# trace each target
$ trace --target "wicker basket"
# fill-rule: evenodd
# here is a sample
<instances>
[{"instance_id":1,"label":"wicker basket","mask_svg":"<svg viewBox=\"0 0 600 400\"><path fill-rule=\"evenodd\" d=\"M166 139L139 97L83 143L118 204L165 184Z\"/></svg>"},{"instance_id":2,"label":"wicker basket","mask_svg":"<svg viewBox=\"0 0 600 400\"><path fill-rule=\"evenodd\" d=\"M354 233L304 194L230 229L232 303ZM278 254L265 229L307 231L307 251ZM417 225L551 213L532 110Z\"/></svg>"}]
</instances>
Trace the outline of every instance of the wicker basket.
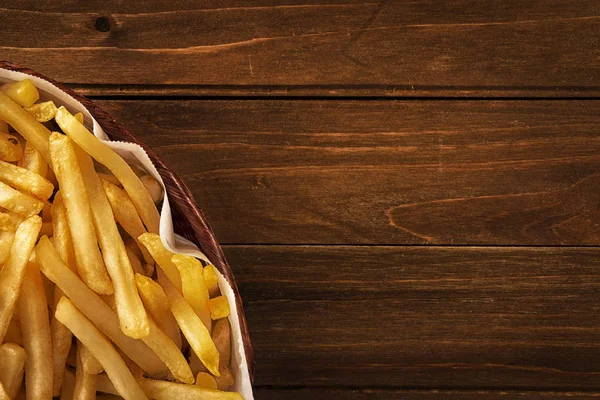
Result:
<instances>
[{"instance_id":1,"label":"wicker basket","mask_svg":"<svg viewBox=\"0 0 600 400\"><path fill-rule=\"evenodd\" d=\"M231 286L235 294L237 311L243 343L251 380L254 378L254 359L241 298L233 275L222 250L215 237L214 233L208 224L204 215L197 205L190 191L180 178L165 164L159 156L116 121L107 113L90 100L65 86L30 69L18 66L7 61L0 61L0 68L21 72L41 78L51 83L77 100L85 107L97 121L109 137L114 140L132 142L139 145L145 150L157 169L164 181L170 202L175 232L185 237L197 245L208 257L222 274Z\"/></svg>"}]
</instances>

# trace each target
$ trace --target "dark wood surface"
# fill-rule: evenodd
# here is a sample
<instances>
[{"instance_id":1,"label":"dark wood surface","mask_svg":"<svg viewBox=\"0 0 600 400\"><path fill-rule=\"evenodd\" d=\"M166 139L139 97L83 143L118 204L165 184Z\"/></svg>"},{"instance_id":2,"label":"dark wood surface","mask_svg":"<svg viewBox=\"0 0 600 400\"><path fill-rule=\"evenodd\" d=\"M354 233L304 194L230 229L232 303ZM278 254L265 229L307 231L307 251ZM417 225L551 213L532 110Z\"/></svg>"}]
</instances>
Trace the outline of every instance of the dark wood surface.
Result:
<instances>
[{"instance_id":1,"label":"dark wood surface","mask_svg":"<svg viewBox=\"0 0 600 400\"><path fill-rule=\"evenodd\" d=\"M521 1L296 1L236 0L128 2L4 0L0 6L0 57L34 68L89 95L152 148L185 180L211 223L234 270L244 302L256 357L255 393L257 399L588 399L600 397L600 196L600 2L579 0Z\"/></svg>"}]
</instances>

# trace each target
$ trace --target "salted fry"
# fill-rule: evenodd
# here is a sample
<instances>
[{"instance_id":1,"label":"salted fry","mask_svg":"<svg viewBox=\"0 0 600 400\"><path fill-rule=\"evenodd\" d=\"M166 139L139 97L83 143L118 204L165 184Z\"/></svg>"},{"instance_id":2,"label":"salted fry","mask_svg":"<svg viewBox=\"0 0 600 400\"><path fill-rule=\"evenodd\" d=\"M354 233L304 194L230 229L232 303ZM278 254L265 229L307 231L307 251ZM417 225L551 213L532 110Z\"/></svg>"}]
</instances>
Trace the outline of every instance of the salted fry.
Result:
<instances>
[{"instance_id":1,"label":"salted fry","mask_svg":"<svg viewBox=\"0 0 600 400\"><path fill-rule=\"evenodd\" d=\"M39 268L35 263L29 263L26 272L19 301L20 313L24 348L27 355L27 360L25 366L27 399L35 400L52 398L53 373L52 360L52 348L47 304Z\"/></svg>"},{"instance_id":2,"label":"salted fry","mask_svg":"<svg viewBox=\"0 0 600 400\"><path fill-rule=\"evenodd\" d=\"M219 354L209 332L206 327L195 313L191 306L187 303L181 294L170 281L163 272L159 268L158 273L159 283L163 288L168 299L171 310L181 330L191 347L202 362L213 375L218 377L220 374L218 369L219 365Z\"/></svg>"},{"instance_id":3,"label":"salted fry","mask_svg":"<svg viewBox=\"0 0 600 400\"><path fill-rule=\"evenodd\" d=\"M231 354L231 328L228 319L223 319L216 322L213 328L212 338L218 351L220 355L219 363L220 365L220 369L226 367L230 364Z\"/></svg>"},{"instance_id":4,"label":"salted fry","mask_svg":"<svg viewBox=\"0 0 600 400\"><path fill-rule=\"evenodd\" d=\"M55 117L57 111L57 107L55 105L53 101L48 101L34 104L30 107L25 107L25 110L31 114L38 122L47 122L51 120Z\"/></svg>"},{"instance_id":5,"label":"salted fry","mask_svg":"<svg viewBox=\"0 0 600 400\"><path fill-rule=\"evenodd\" d=\"M27 142L25 146L24 153L19 163L19 166L37 174L43 177L47 176L49 172L48 164L39 151L28 142Z\"/></svg>"},{"instance_id":6,"label":"salted fry","mask_svg":"<svg viewBox=\"0 0 600 400\"><path fill-rule=\"evenodd\" d=\"M216 270L213 265L209 264L204 269L204 276L206 285L209 291L210 298L216 296L220 293L218 284L218 280Z\"/></svg>"},{"instance_id":7,"label":"salted fry","mask_svg":"<svg viewBox=\"0 0 600 400\"><path fill-rule=\"evenodd\" d=\"M68 223L73 241L78 272L85 283L96 292L102 294L113 294L113 286L106 269L98 245L90 204L77 158L74 145L68 137L54 132L50 138L50 150L53 167L59 182L67 214Z\"/></svg>"},{"instance_id":8,"label":"salted fry","mask_svg":"<svg viewBox=\"0 0 600 400\"><path fill-rule=\"evenodd\" d=\"M29 107L33 105L39 98L39 93L37 89L33 83L28 79L24 79L24 80L6 83L1 86L0 89L3 92L14 101L23 107Z\"/></svg>"},{"instance_id":9,"label":"salted fry","mask_svg":"<svg viewBox=\"0 0 600 400\"><path fill-rule=\"evenodd\" d=\"M182 345L182 340L178 325L170 310L168 300L161 286L152 279L137 273L135 277L138 290L142 299L144 305L154 320L165 333L172 339L179 349Z\"/></svg>"},{"instance_id":10,"label":"salted fry","mask_svg":"<svg viewBox=\"0 0 600 400\"><path fill-rule=\"evenodd\" d=\"M44 203L40 200L32 196L23 193L9 186L2 182L0 182L0 207L26 217L38 214L42 210Z\"/></svg>"},{"instance_id":11,"label":"salted fry","mask_svg":"<svg viewBox=\"0 0 600 400\"><path fill-rule=\"evenodd\" d=\"M160 267L165 273L168 278L180 293L182 290L181 278L178 270L171 260L174 255L163 246L160 236L152 233L143 233L138 239L146 248Z\"/></svg>"},{"instance_id":12,"label":"salted fry","mask_svg":"<svg viewBox=\"0 0 600 400\"><path fill-rule=\"evenodd\" d=\"M4 264L8 258L10 254L10 250L15 236L15 231L9 230L0 230L0 265Z\"/></svg>"},{"instance_id":13,"label":"salted fry","mask_svg":"<svg viewBox=\"0 0 600 400\"><path fill-rule=\"evenodd\" d=\"M178 269L181 277L183 298L188 302L195 312L200 318L210 333L212 324L211 317L211 310L209 310L209 293L204 280L203 265L196 259L186 255L177 254L173 256L171 260Z\"/></svg>"},{"instance_id":14,"label":"salted fry","mask_svg":"<svg viewBox=\"0 0 600 400\"><path fill-rule=\"evenodd\" d=\"M64 297L59 302L57 306L56 315L57 319L71 330L74 335L86 346L103 367L110 379L121 396L128 399L134 399L146 400L146 396L125 364L115 349L110 342L83 313L76 308L71 301Z\"/></svg>"},{"instance_id":15,"label":"salted fry","mask_svg":"<svg viewBox=\"0 0 600 400\"><path fill-rule=\"evenodd\" d=\"M54 188L52 184L42 176L23 168L0 160L0 180L14 188L43 200L47 200L52 195Z\"/></svg>"},{"instance_id":16,"label":"salted fry","mask_svg":"<svg viewBox=\"0 0 600 400\"><path fill-rule=\"evenodd\" d=\"M10 254L4 265L0 271L0 302L0 343L2 343L12 317L13 316L24 278L27 264L35 244L42 222L40 216L32 216L21 223L17 230L11 247Z\"/></svg>"},{"instance_id":17,"label":"salted fry","mask_svg":"<svg viewBox=\"0 0 600 400\"><path fill-rule=\"evenodd\" d=\"M90 202L93 220L105 265L113 284L116 306L122 330L127 335L138 339L147 336L149 332L149 325L146 313L136 287L133 269L126 251L125 246L118 230L112 210L103 188L101 180L95 172L92 158L77 147L76 152L85 188Z\"/></svg>"},{"instance_id":18,"label":"salted fry","mask_svg":"<svg viewBox=\"0 0 600 400\"><path fill-rule=\"evenodd\" d=\"M139 178L149 192L154 202L157 203L163 200L163 190L159 182L153 177L149 175L143 175Z\"/></svg>"},{"instance_id":19,"label":"salted fry","mask_svg":"<svg viewBox=\"0 0 600 400\"><path fill-rule=\"evenodd\" d=\"M15 136L8 134L8 130L0 132L0 160L8 162L13 162L21 160L23 156L23 149L20 144L18 140ZM6 124L2 121L0 121L0 124Z\"/></svg>"},{"instance_id":20,"label":"salted fry","mask_svg":"<svg viewBox=\"0 0 600 400\"><path fill-rule=\"evenodd\" d=\"M228 300L225 296L222 295L217 297L213 298L208 301L208 306L210 310L210 315L213 320L218 320L230 316L230 308Z\"/></svg>"},{"instance_id":21,"label":"salted fry","mask_svg":"<svg viewBox=\"0 0 600 400\"><path fill-rule=\"evenodd\" d=\"M159 226L159 214L150 194L143 184L124 159L112 150L105 144L97 138L72 116L64 107L60 107L57 113L55 120L63 131L87 153L100 163L106 166L121 183L135 205L144 224L149 232L157 233ZM2 115L0 112L0 119Z\"/></svg>"},{"instance_id":22,"label":"salted fry","mask_svg":"<svg viewBox=\"0 0 600 400\"><path fill-rule=\"evenodd\" d=\"M208 373L204 372L199 372L197 375L195 385L199 386L200 387L210 389L217 390L218 388L217 384L213 376Z\"/></svg>"},{"instance_id":23,"label":"salted fry","mask_svg":"<svg viewBox=\"0 0 600 400\"><path fill-rule=\"evenodd\" d=\"M55 194L51 209L53 227L53 235L54 245L61 258L72 271L76 271L76 263L71 232L68 224L67 213L62 197L61 191L59 191Z\"/></svg>"},{"instance_id":24,"label":"salted fry","mask_svg":"<svg viewBox=\"0 0 600 400\"><path fill-rule=\"evenodd\" d=\"M102 373L103 369L101 365L95 358L88 349L84 345L80 350L78 346L78 351L80 351L80 355L81 359L82 367L87 373L96 375Z\"/></svg>"},{"instance_id":25,"label":"salted fry","mask_svg":"<svg viewBox=\"0 0 600 400\"><path fill-rule=\"evenodd\" d=\"M27 357L25 350L20 346L13 343L5 343L0 346L0 367L0 381L4 386L6 392L10 398L15 398L20 389L24 374L25 365Z\"/></svg>"},{"instance_id":26,"label":"salted fry","mask_svg":"<svg viewBox=\"0 0 600 400\"><path fill-rule=\"evenodd\" d=\"M8 123L39 151L47 162L50 163L50 157L48 145L48 140L50 136L50 131L26 111L21 106L10 99L7 95L0 91L0 119Z\"/></svg>"},{"instance_id":27,"label":"salted fry","mask_svg":"<svg viewBox=\"0 0 600 400\"><path fill-rule=\"evenodd\" d=\"M75 372L75 381L73 395L73 400L92 400L96 399L96 390L97 374L93 374L86 371L83 365L81 352L84 347L79 340L77 343L77 364Z\"/></svg>"},{"instance_id":28,"label":"salted fry","mask_svg":"<svg viewBox=\"0 0 600 400\"><path fill-rule=\"evenodd\" d=\"M143 379L139 381L142 388L149 398L157 400L170 400L174 399L183 400L195 400L199 399L206 400L243 400L242 396L235 392L225 392L217 390L209 389L194 385L179 384L172 382L149 379Z\"/></svg>"},{"instance_id":29,"label":"salted fry","mask_svg":"<svg viewBox=\"0 0 600 400\"><path fill-rule=\"evenodd\" d=\"M24 218L15 213L6 210L4 211L0 211L0 230L9 231L15 231L20 224Z\"/></svg>"},{"instance_id":30,"label":"salted fry","mask_svg":"<svg viewBox=\"0 0 600 400\"><path fill-rule=\"evenodd\" d=\"M94 292L89 288L66 266L50 243L47 237L42 237L36 247L36 259L43 273L61 289L65 294L82 312L130 358L145 371L151 375L155 375L165 371L166 367L147 345L126 335L121 331L116 313Z\"/></svg>"}]
</instances>

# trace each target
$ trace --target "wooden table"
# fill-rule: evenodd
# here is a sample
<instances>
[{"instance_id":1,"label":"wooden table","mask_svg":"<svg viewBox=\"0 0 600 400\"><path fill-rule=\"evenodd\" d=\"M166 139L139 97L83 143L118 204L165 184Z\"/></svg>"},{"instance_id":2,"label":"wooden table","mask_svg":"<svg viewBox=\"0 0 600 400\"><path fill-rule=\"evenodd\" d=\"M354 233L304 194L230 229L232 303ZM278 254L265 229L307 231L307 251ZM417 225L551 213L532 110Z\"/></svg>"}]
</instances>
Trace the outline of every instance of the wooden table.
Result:
<instances>
[{"instance_id":1,"label":"wooden table","mask_svg":"<svg viewBox=\"0 0 600 400\"><path fill-rule=\"evenodd\" d=\"M196 2L181 0L147 2L3 0L0 10L0 56L67 83L92 98L155 149L188 184L224 246L242 292L256 355L255 391L257 399L584 399L600 397L600 2L596 0L527 0L305 1L229 0Z\"/></svg>"}]
</instances>

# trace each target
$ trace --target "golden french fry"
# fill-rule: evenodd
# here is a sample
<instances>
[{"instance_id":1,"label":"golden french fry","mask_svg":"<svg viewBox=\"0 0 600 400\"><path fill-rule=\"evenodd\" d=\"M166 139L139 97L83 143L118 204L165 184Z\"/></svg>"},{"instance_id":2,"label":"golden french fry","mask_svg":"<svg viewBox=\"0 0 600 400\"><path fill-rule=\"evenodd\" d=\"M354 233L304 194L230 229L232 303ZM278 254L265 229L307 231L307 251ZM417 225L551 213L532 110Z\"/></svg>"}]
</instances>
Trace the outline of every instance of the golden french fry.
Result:
<instances>
[{"instance_id":1,"label":"golden french fry","mask_svg":"<svg viewBox=\"0 0 600 400\"><path fill-rule=\"evenodd\" d=\"M85 283L93 290L101 294L113 294L113 286L106 269L98 245L98 241L95 230L90 203L80 168L78 163L74 145L68 137L54 132L50 138L50 151L53 167L63 194L62 198L67 212L67 218L71 233L78 272Z\"/></svg>"},{"instance_id":2,"label":"golden french fry","mask_svg":"<svg viewBox=\"0 0 600 400\"><path fill-rule=\"evenodd\" d=\"M52 398L53 384L52 347L47 304L39 268L35 263L28 263L19 301L20 314L24 348L27 355L27 360L25 366L27 399L35 400Z\"/></svg>"},{"instance_id":3,"label":"golden french fry","mask_svg":"<svg viewBox=\"0 0 600 400\"><path fill-rule=\"evenodd\" d=\"M153 263L154 261L146 248L139 243L138 237L147 232L143 224L133 203L125 191L121 189L117 186L107 181L103 181L103 187L112 209L116 220L121 226L138 244L146 263Z\"/></svg>"},{"instance_id":4,"label":"golden french fry","mask_svg":"<svg viewBox=\"0 0 600 400\"><path fill-rule=\"evenodd\" d=\"M0 119L8 123L39 151L47 162L50 163L50 158L48 146L48 141L50 134L49 130L26 111L18 104L12 100L7 95L0 91Z\"/></svg>"},{"instance_id":5,"label":"golden french fry","mask_svg":"<svg viewBox=\"0 0 600 400\"><path fill-rule=\"evenodd\" d=\"M60 107L57 113L55 120L63 131L87 153L100 163L106 166L121 183L135 205L142 220L148 231L157 233L159 228L159 214L150 194L143 184L125 160L92 134L67 111L65 107ZM0 119L2 115L0 112Z\"/></svg>"},{"instance_id":6,"label":"golden french fry","mask_svg":"<svg viewBox=\"0 0 600 400\"><path fill-rule=\"evenodd\" d=\"M0 207L26 217L38 214L42 210L44 203L40 200L29 195L23 193L9 186L2 182L0 182Z\"/></svg>"},{"instance_id":7,"label":"golden french fry","mask_svg":"<svg viewBox=\"0 0 600 400\"><path fill-rule=\"evenodd\" d=\"M220 390L228 390L234 383L235 382L233 377L228 367L224 367L220 369L221 376L215 378L217 385Z\"/></svg>"},{"instance_id":8,"label":"golden french fry","mask_svg":"<svg viewBox=\"0 0 600 400\"><path fill-rule=\"evenodd\" d=\"M31 107L39 98L39 93L37 89L33 83L28 79L24 79L24 80L6 83L1 86L0 89L3 92L14 101L23 107Z\"/></svg>"},{"instance_id":9,"label":"golden french fry","mask_svg":"<svg viewBox=\"0 0 600 400\"><path fill-rule=\"evenodd\" d=\"M149 175L144 175L139 178L149 192L154 202L158 203L163 200L163 190L159 182L153 177Z\"/></svg>"},{"instance_id":10,"label":"golden french fry","mask_svg":"<svg viewBox=\"0 0 600 400\"><path fill-rule=\"evenodd\" d=\"M145 275L145 272L140 261L140 260L136 254L126 245L126 252L132 267L133 271L137 274L137 273Z\"/></svg>"},{"instance_id":11,"label":"golden french fry","mask_svg":"<svg viewBox=\"0 0 600 400\"><path fill-rule=\"evenodd\" d=\"M153 233L143 233L138 239L146 248L160 267L165 273L168 278L180 293L182 290L181 278L178 270L171 260L174 255L163 246L160 236Z\"/></svg>"},{"instance_id":12,"label":"golden french fry","mask_svg":"<svg viewBox=\"0 0 600 400\"><path fill-rule=\"evenodd\" d=\"M8 258L10 254L10 250L15 236L15 231L11 230L10 231L6 230L0 230L0 265L4 264Z\"/></svg>"},{"instance_id":13,"label":"golden french fry","mask_svg":"<svg viewBox=\"0 0 600 400\"><path fill-rule=\"evenodd\" d=\"M47 177L49 170L48 164L39 151L28 142L25 145L24 153L18 165L23 168L35 173L43 177Z\"/></svg>"},{"instance_id":14,"label":"golden french fry","mask_svg":"<svg viewBox=\"0 0 600 400\"><path fill-rule=\"evenodd\" d=\"M159 326L171 339L177 346L180 349L182 345L181 335L177 323L170 310L168 300L161 286L156 282L150 278L137 273L135 276L137 287L145 307Z\"/></svg>"},{"instance_id":15,"label":"golden french fry","mask_svg":"<svg viewBox=\"0 0 600 400\"><path fill-rule=\"evenodd\" d=\"M7 210L5 211L0 211L0 230L9 231L15 231L20 224L23 220L23 218L17 214Z\"/></svg>"},{"instance_id":16,"label":"golden french fry","mask_svg":"<svg viewBox=\"0 0 600 400\"><path fill-rule=\"evenodd\" d=\"M52 184L43 177L24 168L2 161L0 161L0 180L14 188L43 200L47 200L52 195L54 188Z\"/></svg>"},{"instance_id":17,"label":"golden french fry","mask_svg":"<svg viewBox=\"0 0 600 400\"><path fill-rule=\"evenodd\" d=\"M82 400L96 400L96 390L97 374L92 374L86 371L83 365L82 354L82 350L84 347L79 340L77 343L77 364L75 374L75 382L74 386L73 399Z\"/></svg>"},{"instance_id":18,"label":"golden french fry","mask_svg":"<svg viewBox=\"0 0 600 400\"><path fill-rule=\"evenodd\" d=\"M128 399L135 399L146 400L147 398L126 365L110 342L87 317L76 308L71 301L64 297L58 303L56 311L56 316L59 321L69 328L74 335L85 345L100 363L115 386L120 395Z\"/></svg>"},{"instance_id":19,"label":"golden french fry","mask_svg":"<svg viewBox=\"0 0 600 400\"><path fill-rule=\"evenodd\" d=\"M74 116L74 117L79 123L84 124L84 116L82 112L78 112L72 116Z\"/></svg>"},{"instance_id":20,"label":"golden french fry","mask_svg":"<svg viewBox=\"0 0 600 400\"><path fill-rule=\"evenodd\" d=\"M25 365L27 357L25 350L19 345L12 343L5 343L0 346L0 367L0 381L4 386L5 390L10 398L15 398L20 389L24 374Z\"/></svg>"},{"instance_id":21,"label":"golden french fry","mask_svg":"<svg viewBox=\"0 0 600 400\"><path fill-rule=\"evenodd\" d=\"M54 197L54 201L51 207L51 211L53 227L53 235L54 245L61 258L72 271L77 271L76 263L71 232L68 224L67 213L62 197L61 191L58 191Z\"/></svg>"},{"instance_id":22,"label":"golden french fry","mask_svg":"<svg viewBox=\"0 0 600 400\"><path fill-rule=\"evenodd\" d=\"M66 369L63 371L64 379L64 383L62 386L60 394L60 400L73 400L74 389L75 385L75 375L70 370Z\"/></svg>"},{"instance_id":23,"label":"golden french fry","mask_svg":"<svg viewBox=\"0 0 600 400\"><path fill-rule=\"evenodd\" d=\"M165 371L166 367L147 345L126 335L121 331L116 313L94 292L89 288L66 266L50 243L47 237L42 237L36 247L36 259L43 273L61 289L70 300L74 302L79 309L130 358L145 371L152 375L158 374Z\"/></svg>"},{"instance_id":24,"label":"golden french fry","mask_svg":"<svg viewBox=\"0 0 600 400\"><path fill-rule=\"evenodd\" d=\"M204 372L199 372L197 375L195 385L199 386L200 387L210 389L217 390L218 388L217 384L213 376L208 373Z\"/></svg>"},{"instance_id":25,"label":"golden french fry","mask_svg":"<svg viewBox=\"0 0 600 400\"><path fill-rule=\"evenodd\" d=\"M121 185L117 178L109 172L108 173L100 172L98 170L98 174L103 181L106 181L119 187L120 189Z\"/></svg>"},{"instance_id":26,"label":"golden french fry","mask_svg":"<svg viewBox=\"0 0 600 400\"><path fill-rule=\"evenodd\" d=\"M231 357L231 328L228 319L221 319L215 323L212 334L212 338L218 351L220 355L219 361L220 363L220 369L229 366Z\"/></svg>"},{"instance_id":27,"label":"golden french fry","mask_svg":"<svg viewBox=\"0 0 600 400\"><path fill-rule=\"evenodd\" d=\"M57 107L55 105L53 101L48 101L34 104L30 107L23 108L28 112L39 122L47 122L51 120L55 117L57 111Z\"/></svg>"},{"instance_id":28,"label":"golden french fry","mask_svg":"<svg viewBox=\"0 0 600 400\"><path fill-rule=\"evenodd\" d=\"M8 130L5 132L0 132L0 160L11 162L15 162L21 160L23 156L23 149L20 144L18 139L13 135L8 134ZM0 125L5 123L2 121L0 121Z\"/></svg>"},{"instance_id":29,"label":"golden french fry","mask_svg":"<svg viewBox=\"0 0 600 400\"><path fill-rule=\"evenodd\" d=\"M208 301L208 306L210 310L210 315L213 320L218 320L230 316L230 308L228 300L225 296L222 295L217 297L213 298Z\"/></svg>"},{"instance_id":30,"label":"golden french fry","mask_svg":"<svg viewBox=\"0 0 600 400\"><path fill-rule=\"evenodd\" d=\"M52 362L54 374L53 381L53 396L57 396L61 393L61 389L65 383L64 382L64 372L68 357L70 353L72 342L72 333L52 315L50 324L52 347ZM59 300L63 297L63 293L57 285L54 294L54 310Z\"/></svg>"},{"instance_id":31,"label":"golden french fry","mask_svg":"<svg viewBox=\"0 0 600 400\"><path fill-rule=\"evenodd\" d=\"M146 312L144 308L136 287L133 269L126 251L125 246L119 232L108 200L103 189L101 180L95 172L92 158L77 147L76 152L85 188L90 202L93 220L105 265L113 283L115 301L122 331L127 335L138 339L147 336L150 328Z\"/></svg>"},{"instance_id":32,"label":"golden french fry","mask_svg":"<svg viewBox=\"0 0 600 400\"><path fill-rule=\"evenodd\" d=\"M217 390L209 389L194 385L181 384L172 382L149 379L142 379L138 382L149 398L157 400L170 400L174 399L185 400L199 399L208 400L243 400L243 398L239 393L233 392L225 392Z\"/></svg>"},{"instance_id":33,"label":"golden french fry","mask_svg":"<svg viewBox=\"0 0 600 400\"><path fill-rule=\"evenodd\" d=\"M13 315L21 289L25 274L27 264L33 250L42 222L40 217L36 215L29 218L22 222L17 230L11 247L10 254L4 265L0 271L0 302L0 343L2 343Z\"/></svg>"},{"instance_id":34,"label":"golden french fry","mask_svg":"<svg viewBox=\"0 0 600 400\"><path fill-rule=\"evenodd\" d=\"M210 298L211 297L217 296L220 292L218 284L218 280L216 270L213 265L209 264L204 269L204 276L206 285L209 291Z\"/></svg>"},{"instance_id":35,"label":"golden french fry","mask_svg":"<svg viewBox=\"0 0 600 400\"><path fill-rule=\"evenodd\" d=\"M13 315L6 334L4 338L4 343L13 343L22 346L22 333L20 324L20 320Z\"/></svg>"},{"instance_id":36,"label":"golden french fry","mask_svg":"<svg viewBox=\"0 0 600 400\"><path fill-rule=\"evenodd\" d=\"M196 259L186 255L177 254L172 257L171 261L177 267L181 277L183 298L188 302L195 312L200 318L210 333L212 327L211 312L209 309L209 293L204 280L203 265Z\"/></svg>"},{"instance_id":37,"label":"golden french fry","mask_svg":"<svg viewBox=\"0 0 600 400\"><path fill-rule=\"evenodd\" d=\"M80 351L80 356L83 370L89 374L97 375L103 372L102 366L85 346L82 346L81 351L78 347L78 351Z\"/></svg>"},{"instance_id":38,"label":"golden french fry","mask_svg":"<svg viewBox=\"0 0 600 400\"><path fill-rule=\"evenodd\" d=\"M205 326L189 304L185 300L181 294L159 268L158 273L159 283L163 288L168 299L171 310L183 334L198 357L211 373L218 377L219 375L219 354L209 332Z\"/></svg>"}]
</instances>

